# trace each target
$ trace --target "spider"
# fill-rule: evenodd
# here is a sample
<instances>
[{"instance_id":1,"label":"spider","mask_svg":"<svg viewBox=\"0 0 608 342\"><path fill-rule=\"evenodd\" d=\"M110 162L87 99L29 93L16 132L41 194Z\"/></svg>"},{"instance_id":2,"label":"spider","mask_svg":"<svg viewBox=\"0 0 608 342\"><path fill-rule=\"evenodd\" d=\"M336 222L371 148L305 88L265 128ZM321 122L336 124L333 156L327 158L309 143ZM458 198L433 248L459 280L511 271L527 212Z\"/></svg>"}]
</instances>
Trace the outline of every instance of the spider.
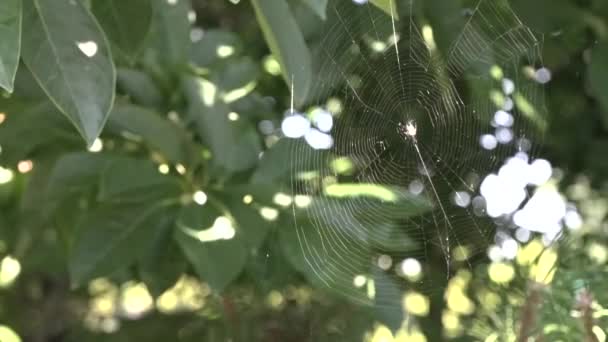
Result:
<instances>
[{"instance_id":1,"label":"spider","mask_svg":"<svg viewBox=\"0 0 608 342\"><path fill-rule=\"evenodd\" d=\"M409 120L404 124L401 122L398 123L398 125L397 129L399 134L405 138L410 137L414 139L415 139L417 132L417 127L414 121L413 120Z\"/></svg>"}]
</instances>

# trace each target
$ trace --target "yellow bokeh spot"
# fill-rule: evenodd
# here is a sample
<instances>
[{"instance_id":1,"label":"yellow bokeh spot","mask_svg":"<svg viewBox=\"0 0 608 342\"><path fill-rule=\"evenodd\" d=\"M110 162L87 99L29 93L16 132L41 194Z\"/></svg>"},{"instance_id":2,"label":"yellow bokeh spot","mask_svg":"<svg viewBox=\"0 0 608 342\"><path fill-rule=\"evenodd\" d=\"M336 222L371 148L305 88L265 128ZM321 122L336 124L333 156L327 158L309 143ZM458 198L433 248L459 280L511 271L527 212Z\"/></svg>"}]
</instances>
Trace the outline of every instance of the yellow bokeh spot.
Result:
<instances>
[{"instance_id":1,"label":"yellow bokeh spot","mask_svg":"<svg viewBox=\"0 0 608 342\"><path fill-rule=\"evenodd\" d=\"M500 305L502 301L500 296L497 294L488 290L485 290L485 289L478 292L478 297L480 302L482 306L488 310L493 311Z\"/></svg>"},{"instance_id":2,"label":"yellow bokeh spot","mask_svg":"<svg viewBox=\"0 0 608 342\"><path fill-rule=\"evenodd\" d=\"M2 184L9 183L14 178L14 174L12 170L3 168L0 165L0 185Z\"/></svg>"},{"instance_id":3,"label":"yellow bokeh spot","mask_svg":"<svg viewBox=\"0 0 608 342\"><path fill-rule=\"evenodd\" d=\"M464 261L468 259L471 253L470 249L466 246L457 246L457 247L453 249L453 256L456 261Z\"/></svg>"},{"instance_id":4,"label":"yellow bokeh spot","mask_svg":"<svg viewBox=\"0 0 608 342\"><path fill-rule=\"evenodd\" d=\"M605 264L608 259L608 250L605 246L598 243L591 243L587 249L587 254L592 261L598 264Z\"/></svg>"},{"instance_id":5,"label":"yellow bokeh spot","mask_svg":"<svg viewBox=\"0 0 608 342\"><path fill-rule=\"evenodd\" d=\"M274 221L278 218L279 214L279 211L273 208L269 207L261 207L259 211L260 214L265 220L270 221Z\"/></svg>"},{"instance_id":6,"label":"yellow bokeh spot","mask_svg":"<svg viewBox=\"0 0 608 342\"><path fill-rule=\"evenodd\" d=\"M290 196L286 194L280 192L275 194L273 198L273 202L278 205L283 207L287 207L291 205L293 200L294 199Z\"/></svg>"},{"instance_id":7,"label":"yellow bokeh spot","mask_svg":"<svg viewBox=\"0 0 608 342\"><path fill-rule=\"evenodd\" d=\"M0 263L0 288L8 287L13 284L13 283L21 272L21 265L18 260L10 256L5 256Z\"/></svg>"},{"instance_id":8,"label":"yellow bokeh spot","mask_svg":"<svg viewBox=\"0 0 608 342\"><path fill-rule=\"evenodd\" d=\"M22 341L18 334L17 333L9 327L4 325L0 325L0 341L3 342L20 342Z\"/></svg>"},{"instance_id":9,"label":"yellow bokeh spot","mask_svg":"<svg viewBox=\"0 0 608 342\"><path fill-rule=\"evenodd\" d=\"M156 302L156 306L159 311L166 314L172 313L178 311L179 300L177 294L173 291L167 291L157 298Z\"/></svg>"},{"instance_id":10,"label":"yellow bokeh spot","mask_svg":"<svg viewBox=\"0 0 608 342\"><path fill-rule=\"evenodd\" d=\"M551 249L546 249L541 255L539 259L537 264L532 266L530 270L530 275L532 279L539 283L544 284L550 284L553 278L555 271L555 267L557 260L557 254L555 250Z\"/></svg>"},{"instance_id":11,"label":"yellow bokeh spot","mask_svg":"<svg viewBox=\"0 0 608 342\"><path fill-rule=\"evenodd\" d=\"M153 308L154 301L147 288L143 283L137 283L129 282L124 285L121 297L121 306L124 312L128 314L129 316L134 317L140 316L149 311Z\"/></svg>"},{"instance_id":12,"label":"yellow bokeh spot","mask_svg":"<svg viewBox=\"0 0 608 342\"><path fill-rule=\"evenodd\" d=\"M393 342L394 340L393 335L389 328L384 325L377 325L373 333L372 334L370 339L366 339L370 342Z\"/></svg>"},{"instance_id":13,"label":"yellow bokeh spot","mask_svg":"<svg viewBox=\"0 0 608 342\"><path fill-rule=\"evenodd\" d=\"M605 342L607 337L606 333L600 327L596 325L592 329L593 334L596 336L598 342Z\"/></svg>"},{"instance_id":14,"label":"yellow bokeh spot","mask_svg":"<svg viewBox=\"0 0 608 342\"><path fill-rule=\"evenodd\" d=\"M522 248L519 249L516 259L517 263L522 266L527 266L533 264L543 251L544 247L542 243L539 239L534 239L527 244Z\"/></svg>"},{"instance_id":15,"label":"yellow bokeh spot","mask_svg":"<svg viewBox=\"0 0 608 342\"><path fill-rule=\"evenodd\" d=\"M394 342L426 342L427 340L425 335L420 331L416 329L412 329L410 332L406 331L400 330L394 340Z\"/></svg>"},{"instance_id":16,"label":"yellow bokeh spot","mask_svg":"<svg viewBox=\"0 0 608 342\"><path fill-rule=\"evenodd\" d=\"M510 264L502 262L496 262L491 264L488 268L488 275L492 281L498 284L506 284L513 280L515 273L514 267Z\"/></svg>"},{"instance_id":17,"label":"yellow bokeh spot","mask_svg":"<svg viewBox=\"0 0 608 342\"><path fill-rule=\"evenodd\" d=\"M490 74L495 80L499 80L499 81L503 79L504 75L503 71L499 66L495 65L493 66L492 66L490 70Z\"/></svg>"},{"instance_id":18,"label":"yellow bokeh spot","mask_svg":"<svg viewBox=\"0 0 608 342\"><path fill-rule=\"evenodd\" d=\"M277 76L281 74L281 67L279 63L273 55L269 55L264 58L263 62L264 70L270 74L274 76Z\"/></svg>"},{"instance_id":19,"label":"yellow bokeh spot","mask_svg":"<svg viewBox=\"0 0 608 342\"><path fill-rule=\"evenodd\" d=\"M406 311L414 315L419 316L427 316L429 312L430 308L430 300L425 296L417 292L409 292L404 295L403 300L403 306Z\"/></svg>"},{"instance_id":20,"label":"yellow bokeh spot","mask_svg":"<svg viewBox=\"0 0 608 342\"><path fill-rule=\"evenodd\" d=\"M336 174L351 174L354 169L354 165L351 159L346 157L340 157L335 159L331 162L330 166L332 169Z\"/></svg>"},{"instance_id":21,"label":"yellow bokeh spot","mask_svg":"<svg viewBox=\"0 0 608 342\"><path fill-rule=\"evenodd\" d=\"M433 30L431 26L425 24L422 28L422 35L425 42L428 48L431 52L435 50L436 50L436 44L434 38Z\"/></svg>"},{"instance_id":22,"label":"yellow bokeh spot","mask_svg":"<svg viewBox=\"0 0 608 342\"><path fill-rule=\"evenodd\" d=\"M454 337L458 335L462 332L462 328L459 315L457 313L450 310L444 310L442 314L442 323L444 330L445 334L451 337Z\"/></svg>"},{"instance_id":23,"label":"yellow bokeh spot","mask_svg":"<svg viewBox=\"0 0 608 342\"><path fill-rule=\"evenodd\" d=\"M228 45L219 45L216 50L217 56L221 58L226 58L234 54L235 50L236 49L232 46Z\"/></svg>"},{"instance_id":24,"label":"yellow bokeh spot","mask_svg":"<svg viewBox=\"0 0 608 342\"><path fill-rule=\"evenodd\" d=\"M475 309L475 305L471 299L466 294L466 289L468 281L471 279L471 273L462 269L460 272L449 281L448 286L445 292L444 297L447 302L448 308L454 312L466 315L473 313Z\"/></svg>"},{"instance_id":25,"label":"yellow bokeh spot","mask_svg":"<svg viewBox=\"0 0 608 342\"><path fill-rule=\"evenodd\" d=\"M272 308L278 310L282 308L284 303L285 303L284 297L279 291L273 290L268 295L266 300L268 305Z\"/></svg>"}]
</instances>

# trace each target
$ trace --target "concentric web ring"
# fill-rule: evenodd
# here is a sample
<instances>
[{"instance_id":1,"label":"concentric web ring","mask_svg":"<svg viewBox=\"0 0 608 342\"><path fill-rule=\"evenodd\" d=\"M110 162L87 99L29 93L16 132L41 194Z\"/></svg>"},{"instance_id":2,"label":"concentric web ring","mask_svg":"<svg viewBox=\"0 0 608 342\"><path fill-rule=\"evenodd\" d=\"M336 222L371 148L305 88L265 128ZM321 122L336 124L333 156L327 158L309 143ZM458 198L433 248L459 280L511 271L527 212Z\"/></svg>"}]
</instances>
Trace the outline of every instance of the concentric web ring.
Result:
<instances>
[{"instance_id":1,"label":"concentric web ring","mask_svg":"<svg viewBox=\"0 0 608 342\"><path fill-rule=\"evenodd\" d=\"M470 200L477 195L480 179L496 170L506 158L521 150L531 153L530 142L538 142L542 135L544 119L542 87L529 71L540 67L539 42L503 1L483 0L476 2L453 21L461 23L459 33L453 35L451 46L438 47L416 1L405 0L384 12L369 3L359 5L346 1L329 2L327 23L317 56L320 63L311 106L331 112L336 122L332 131L333 145L329 150L316 150L305 144L294 143L291 150L292 190L297 197L311 199L294 203L295 234L301 248L306 270L318 282L361 303L381 303L395 300L391 296L404 286L414 286L425 291L432 290L434 274L449 275L455 264L470 265L474 256L487 248L493 234L494 223L483 215L483 205ZM494 117L499 110L514 119L500 137ZM484 137L494 136L493 144L482 143ZM422 276L415 275L418 266L423 268Z\"/></svg>"}]
</instances>

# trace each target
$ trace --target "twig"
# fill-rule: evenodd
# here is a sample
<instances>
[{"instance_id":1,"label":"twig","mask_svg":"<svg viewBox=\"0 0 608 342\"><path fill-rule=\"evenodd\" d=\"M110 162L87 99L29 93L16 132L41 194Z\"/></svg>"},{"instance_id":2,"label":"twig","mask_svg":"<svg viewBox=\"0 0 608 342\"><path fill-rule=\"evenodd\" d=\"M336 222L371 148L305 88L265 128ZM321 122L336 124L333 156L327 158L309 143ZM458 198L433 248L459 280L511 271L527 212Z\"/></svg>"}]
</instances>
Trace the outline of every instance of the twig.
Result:
<instances>
[{"instance_id":1,"label":"twig","mask_svg":"<svg viewBox=\"0 0 608 342\"><path fill-rule=\"evenodd\" d=\"M535 329L539 310L542 299L542 292L545 286L537 282L531 282L528 287L528 292L526 297L526 301L522 309L520 320L520 327L517 342L526 342Z\"/></svg>"},{"instance_id":2,"label":"twig","mask_svg":"<svg viewBox=\"0 0 608 342\"><path fill-rule=\"evenodd\" d=\"M593 296L591 292L587 289L583 289L577 294L576 299L576 308L581 311L581 317L580 317L583 327L586 342L599 342L596 335L593 331L594 324L592 304L593 302Z\"/></svg>"}]
</instances>

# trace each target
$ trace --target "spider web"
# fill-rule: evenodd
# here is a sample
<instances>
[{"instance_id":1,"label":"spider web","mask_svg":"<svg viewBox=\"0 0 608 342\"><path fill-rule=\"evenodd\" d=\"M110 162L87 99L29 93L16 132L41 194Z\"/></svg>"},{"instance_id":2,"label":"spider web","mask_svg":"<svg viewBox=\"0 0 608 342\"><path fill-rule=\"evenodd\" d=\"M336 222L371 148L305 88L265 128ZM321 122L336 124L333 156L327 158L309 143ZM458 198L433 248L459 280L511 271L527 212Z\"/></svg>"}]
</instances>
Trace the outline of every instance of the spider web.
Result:
<instances>
[{"instance_id":1,"label":"spider web","mask_svg":"<svg viewBox=\"0 0 608 342\"><path fill-rule=\"evenodd\" d=\"M505 159L518 151L533 153L528 144L540 140L543 126L542 89L529 72L539 66L539 42L503 1L483 0L475 2L457 18L445 18L460 28L446 48L438 46L420 13L419 2L405 0L385 13L369 3L359 5L346 1L330 1L324 36L318 50L319 69L311 104L331 111L337 123L332 131L333 145L329 150L320 151L303 144L293 144L291 149L292 189L296 197L311 199L293 206L295 230L307 272L318 282L361 303L387 303L403 284L426 291L432 290L439 273L444 279L459 263L469 268L475 255L485 251L492 239L495 224L484 215L483 203L476 199L481 178L497 169ZM499 109L514 118L508 130L513 137L485 148L480 143L480 138L498 130L493 119ZM403 261L422 266L422 277L408 277ZM456 251L462 253L466 248L467 258L454 258ZM501 89L506 79L515 90ZM335 105L327 106L330 96Z\"/></svg>"}]
</instances>

